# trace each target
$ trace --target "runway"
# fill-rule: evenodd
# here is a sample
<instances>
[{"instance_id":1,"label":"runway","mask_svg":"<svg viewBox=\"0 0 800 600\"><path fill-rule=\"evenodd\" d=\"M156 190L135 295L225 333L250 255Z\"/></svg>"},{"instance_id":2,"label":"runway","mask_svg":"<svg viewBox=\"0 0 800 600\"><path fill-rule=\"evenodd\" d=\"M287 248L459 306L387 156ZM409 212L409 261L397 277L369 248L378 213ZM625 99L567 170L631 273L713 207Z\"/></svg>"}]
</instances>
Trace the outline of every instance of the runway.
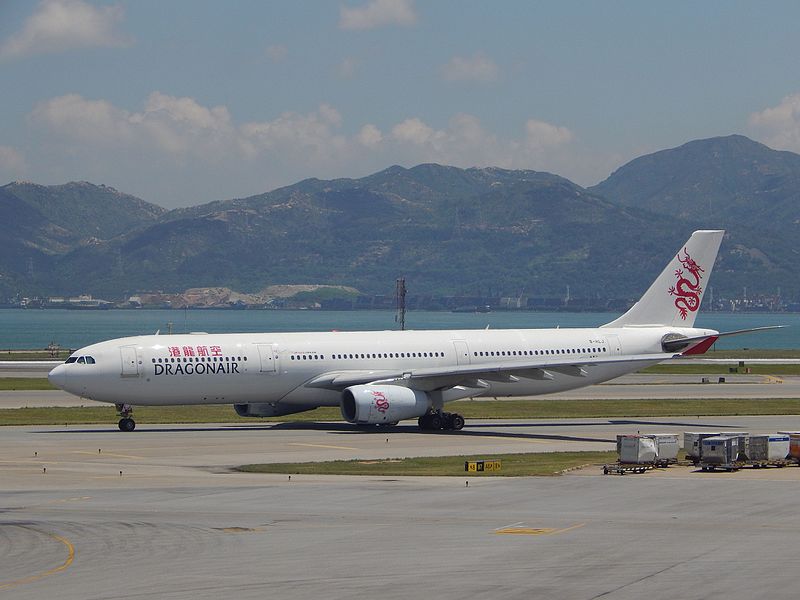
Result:
<instances>
[{"instance_id":1,"label":"runway","mask_svg":"<svg viewBox=\"0 0 800 600\"><path fill-rule=\"evenodd\" d=\"M371 478L255 475L230 472L230 465L255 462L528 451L611 449L616 432L721 429L761 432L800 428L800 416L624 420L470 421L461 433L424 434L404 425L391 432L357 430L343 424L142 426L130 435L105 426L11 427L0 429L0 591L4 600L49 598L82 599L135 598L405 598L418 596L444 598L663 598L794 598L798 576L786 565L797 540L796 493L800 467L722 474L693 473L684 468L627 477L602 476L597 467L554 478L466 478L463 472L449 478Z\"/></svg>"}]
</instances>

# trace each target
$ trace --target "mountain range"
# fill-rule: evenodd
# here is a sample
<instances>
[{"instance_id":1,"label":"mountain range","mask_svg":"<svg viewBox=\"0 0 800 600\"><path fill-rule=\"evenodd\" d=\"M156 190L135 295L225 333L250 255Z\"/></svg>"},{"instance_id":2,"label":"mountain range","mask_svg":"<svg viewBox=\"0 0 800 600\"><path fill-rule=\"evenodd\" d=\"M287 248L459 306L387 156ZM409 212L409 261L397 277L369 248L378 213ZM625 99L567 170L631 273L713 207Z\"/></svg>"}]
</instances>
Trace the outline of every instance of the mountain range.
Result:
<instances>
[{"instance_id":1,"label":"mountain range","mask_svg":"<svg viewBox=\"0 0 800 600\"><path fill-rule=\"evenodd\" d=\"M718 294L776 293L795 299L800 291L800 155L774 150L740 135L694 141L632 160L595 187L583 188L553 173L493 168L464 169L427 163L409 169L394 166L361 179L307 180L263 194L169 211L106 186L82 182L49 187L18 181L0 187L0 296L87 293L114 298L144 290L176 291L199 286L224 286L246 292L277 284L343 284L365 292L393 294L395 278L402 275L413 293L562 296L569 284L572 297L614 298L638 296L695 228L726 228L727 233L712 282Z\"/></svg>"}]
</instances>

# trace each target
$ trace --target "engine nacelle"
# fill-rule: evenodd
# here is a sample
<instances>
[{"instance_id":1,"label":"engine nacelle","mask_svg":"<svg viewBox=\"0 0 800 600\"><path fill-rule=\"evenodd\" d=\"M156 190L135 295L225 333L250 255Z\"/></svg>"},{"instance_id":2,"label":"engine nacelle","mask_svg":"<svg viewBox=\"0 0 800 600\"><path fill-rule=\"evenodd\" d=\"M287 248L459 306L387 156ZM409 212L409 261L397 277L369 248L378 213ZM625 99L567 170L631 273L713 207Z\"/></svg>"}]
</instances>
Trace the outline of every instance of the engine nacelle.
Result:
<instances>
[{"instance_id":1,"label":"engine nacelle","mask_svg":"<svg viewBox=\"0 0 800 600\"><path fill-rule=\"evenodd\" d=\"M237 414L242 417L272 417L293 414L314 409L317 406L312 406L272 403L252 403L250 404L234 404L234 408Z\"/></svg>"},{"instance_id":2,"label":"engine nacelle","mask_svg":"<svg viewBox=\"0 0 800 600\"><path fill-rule=\"evenodd\" d=\"M343 418L350 423L365 424L385 424L397 422L401 420L422 416L431 408L432 402L428 394L401 386L381 385L357 385L344 389L340 403Z\"/></svg>"}]
</instances>

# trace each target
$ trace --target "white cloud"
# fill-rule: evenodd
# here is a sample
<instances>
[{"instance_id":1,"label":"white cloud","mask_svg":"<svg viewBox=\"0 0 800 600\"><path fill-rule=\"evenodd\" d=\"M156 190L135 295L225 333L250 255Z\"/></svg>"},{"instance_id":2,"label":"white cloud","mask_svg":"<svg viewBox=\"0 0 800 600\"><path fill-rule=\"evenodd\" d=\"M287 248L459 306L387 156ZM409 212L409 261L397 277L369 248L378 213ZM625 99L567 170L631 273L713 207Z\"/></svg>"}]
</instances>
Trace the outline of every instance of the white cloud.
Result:
<instances>
[{"instance_id":1,"label":"white cloud","mask_svg":"<svg viewBox=\"0 0 800 600\"><path fill-rule=\"evenodd\" d=\"M0 173L3 177L2 182L11 179L19 179L26 168L25 160L21 152L12 147L8 146L0 145Z\"/></svg>"},{"instance_id":2,"label":"white cloud","mask_svg":"<svg viewBox=\"0 0 800 600\"><path fill-rule=\"evenodd\" d=\"M392 128L392 137L399 142L410 143L418 146L433 143L436 137L444 136L444 132L436 132L419 118L415 117L404 120Z\"/></svg>"},{"instance_id":3,"label":"white cloud","mask_svg":"<svg viewBox=\"0 0 800 600\"><path fill-rule=\"evenodd\" d=\"M415 24L417 19L412 0L372 0L365 5L358 7L340 7L340 14L339 27L343 29L354 30L372 29L390 25L409 26Z\"/></svg>"},{"instance_id":4,"label":"white cloud","mask_svg":"<svg viewBox=\"0 0 800 600\"><path fill-rule=\"evenodd\" d=\"M750 115L748 123L755 136L767 145L776 149L800 152L800 92L792 95L784 97L778 105Z\"/></svg>"},{"instance_id":5,"label":"white cloud","mask_svg":"<svg viewBox=\"0 0 800 600\"><path fill-rule=\"evenodd\" d=\"M286 111L272 118L238 123L226 106L205 106L193 98L173 96L157 91L151 93L138 110L125 109L103 99L87 99L75 94L53 98L37 105L27 118L34 127L32 141L41 133L42 145L37 152L37 168L44 163L41 156L47 154L51 172L56 164L63 178L100 180L160 202L175 205L174 195L183 194L183 204L235 196L243 192L258 193L308 177L328 178L365 175L394 164L442 163L461 167L490 166L554 171L569 176L577 170L573 134L568 128L534 119L523 122L514 136L499 136L486 128L477 116L457 113L442 127L433 126L417 116L406 118L382 130L374 123L350 123L345 132L345 120L336 108L326 103L309 112ZM0 163L21 164L18 152L0 153Z\"/></svg>"},{"instance_id":6,"label":"white cloud","mask_svg":"<svg viewBox=\"0 0 800 600\"><path fill-rule=\"evenodd\" d=\"M235 125L227 108L223 106L205 107L192 98L170 96L157 91L149 95L141 112L132 112L119 108L104 100L89 100L74 94L58 97L39 104L30 115L31 121L70 143L81 143L97 149L111 147L137 149L148 153L157 152L182 162L190 158L207 162L216 162L224 158L254 158L264 153L276 152L283 155L334 157L345 147L344 137L335 132L342 124L341 114L332 106L323 104L314 112L305 115L287 111L273 120Z\"/></svg>"},{"instance_id":7,"label":"white cloud","mask_svg":"<svg viewBox=\"0 0 800 600\"><path fill-rule=\"evenodd\" d=\"M30 116L33 122L66 139L98 147L138 147L161 151L178 157L211 155L217 156L235 144L236 136L228 111L225 107L204 108L191 98L179 98L153 91L148 98L143 111L135 113L119 108L104 100L88 100L76 94L72 94L54 98L38 104Z\"/></svg>"},{"instance_id":8,"label":"white cloud","mask_svg":"<svg viewBox=\"0 0 800 600\"><path fill-rule=\"evenodd\" d=\"M360 144L368 148L373 148L378 146L383 140L383 136L379 128L372 124L367 124L362 127L357 136L357 139Z\"/></svg>"},{"instance_id":9,"label":"white cloud","mask_svg":"<svg viewBox=\"0 0 800 600\"><path fill-rule=\"evenodd\" d=\"M471 57L454 56L447 64L442 67L442 72L445 80L453 82L462 81L488 83L497 80L499 73L499 69L495 62L493 61L484 54L480 52Z\"/></svg>"},{"instance_id":10,"label":"white cloud","mask_svg":"<svg viewBox=\"0 0 800 600\"><path fill-rule=\"evenodd\" d=\"M359 63L357 59L350 57L346 57L336 66L336 75L342 79L354 79Z\"/></svg>"},{"instance_id":11,"label":"white cloud","mask_svg":"<svg viewBox=\"0 0 800 600\"><path fill-rule=\"evenodd\" d=\"M37 54L54 53L81 47L116 47L130 45L131 37L116 31L115 27L124 18L124 9L120 6L112 6L96 7L82 0L42 0L35 13L28 18L21 31L8 38L0 47L0 58L8 59Z\"/></svg>"},{"instance_id":12,"label":"white cloud","mask_svg":"<svg viewBox=\"0 0 800 600\"><path fill-rule=\"evenodd\" d=\"M365 124L352 137L341 133L344 117L333 107L324 103L315 111L305 114L288 111L271 120L257 121L236 125L226 106L205 107L192 98L171 96L157 91L150 94L140 112L133 112L117 107L105 100L89 100L75 94L58 97L39 104L30 115L30 120L51 134L63 138L69 145L80 144L95 148L135 148L147 153L156 152L181 162L190 159L213 163L223 158L254 159L260 156L300 157L306 160L342 162L357 157L366 149L371 151L369 158L375 159L375 153L383 153L388 162L397 162L396 154L417 162L433 161L460 166L499 166L511 168L543 168L549 155L568 146L575 136L568 128L533 119L527 120L517 138L503 139L485 129L477 117L467 114L455 114L444 129L436 129L418 117L411 117L395 124L386 137L375 124Z\"/></svg>"},{"instance_id":13,"label":"white cloud","mask_svg":"<svg viewBox=\"0 0 800 600\"><path fill-rule=\"evenodd\" d=\"M538 120L530 119L525 123L526 143L529 147L540 148L563 145L573 140L573 134L568 128L561 126L557 126Z\"/></svg>"},{"instance_id":14,"label":"white cloud","mask_svg":"<svg viewBox=\"0 0 800 600\"><path fill-rule=\"evenodd\" d=\"M30 115L32 121L42 125L59 135L73 139L80 142L104 145L124 143L130 140L133 134L131 115L127 111L117 108L106 100L87 100L76 94L68 94L39 103Z\"/></svg>"},{"instance_id":15,"label":"white cloud","mask_svg":"<svg viewBox=\"0 0 800 600\"><path fill-rule=\"evenodd\" d=\"M274 63L278 63L283 61L287 58L288 54L288 49L286 46L279 44L274 44L266 47L265 53L268 59Z\"/></svg>"},{"instance_id":16,"label":"white cloud","mask_svg":"<svg viewBox=\"0 0 800 600\"><path fill-rule=\"evenodd\" d=\"M547 169L556 163L552 160L558 151L563 151L573 139L573 133L567 128L532 119L527 121L519 137L504 139L485 129L477 117L467 114L458 114L451 118L446 128L435 129L417 117L409 118L392 127L390 140L400 152L413 157L411 162L436 162L463 167L478 166L498 166L508 168Z\"/></svg>"}]
</instances>

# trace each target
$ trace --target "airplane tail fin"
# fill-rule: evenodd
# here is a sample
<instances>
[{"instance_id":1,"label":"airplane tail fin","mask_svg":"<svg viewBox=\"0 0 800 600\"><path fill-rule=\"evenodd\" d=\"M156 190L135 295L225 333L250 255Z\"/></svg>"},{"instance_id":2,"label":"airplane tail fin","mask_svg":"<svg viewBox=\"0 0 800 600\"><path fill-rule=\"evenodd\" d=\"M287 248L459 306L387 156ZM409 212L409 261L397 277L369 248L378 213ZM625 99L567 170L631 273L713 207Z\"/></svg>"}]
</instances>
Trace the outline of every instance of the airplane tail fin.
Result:
<instances>
[{"instance_id":1,"label":"airplane tail fin","mask_svg":"<svg viewBox=\"0 0 800 600\"><path fill-rule=\"evenodd\" d=\"M724 230L696 230L637 303L632 306L626 313L602 327L649 326L669 326L692 327L705 292L724 232Z\"/></svg>"}]
</instances>

